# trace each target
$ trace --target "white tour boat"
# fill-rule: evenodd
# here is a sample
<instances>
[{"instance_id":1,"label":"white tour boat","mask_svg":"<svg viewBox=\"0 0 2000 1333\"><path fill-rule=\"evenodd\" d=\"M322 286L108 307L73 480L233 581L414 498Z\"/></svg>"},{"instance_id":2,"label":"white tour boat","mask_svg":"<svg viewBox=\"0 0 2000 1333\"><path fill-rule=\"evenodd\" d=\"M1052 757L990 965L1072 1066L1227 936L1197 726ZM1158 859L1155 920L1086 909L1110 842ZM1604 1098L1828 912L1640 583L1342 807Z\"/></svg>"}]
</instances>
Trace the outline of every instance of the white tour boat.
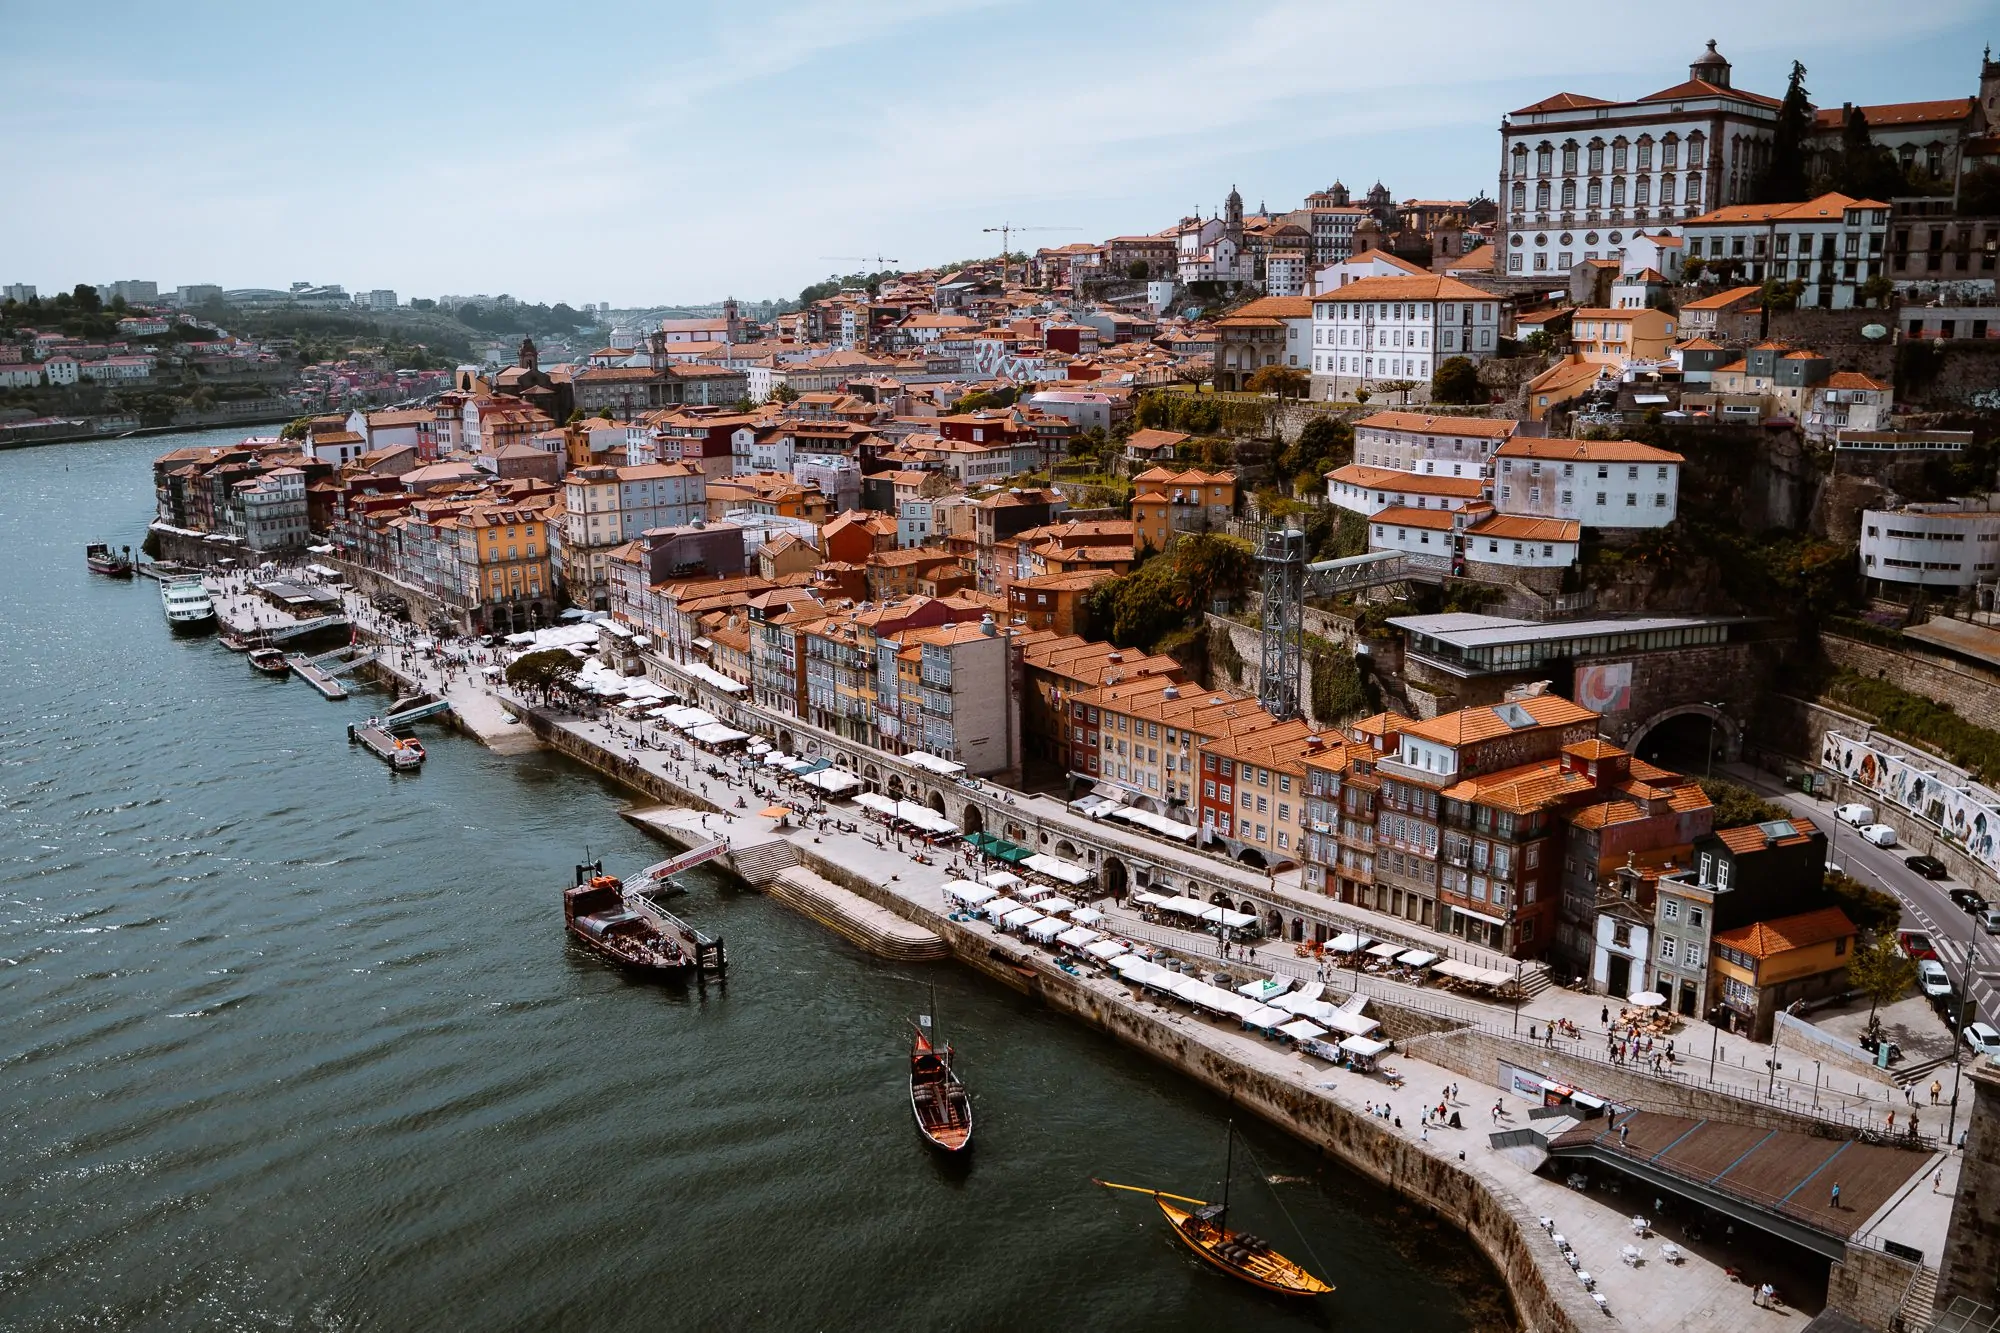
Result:
<instances>
[{"instance_id":1,"label":"white tour boat","mask_svg":"<svg viewBox=\"0 0 2000 1333\"><path fill-rule=\"evenodd\" d=\"M161 585L161 595L167 620L175 632L199 632L212 628L217 621L212 596L199 579L164 580Z\"/></svg>"}]
</instances>

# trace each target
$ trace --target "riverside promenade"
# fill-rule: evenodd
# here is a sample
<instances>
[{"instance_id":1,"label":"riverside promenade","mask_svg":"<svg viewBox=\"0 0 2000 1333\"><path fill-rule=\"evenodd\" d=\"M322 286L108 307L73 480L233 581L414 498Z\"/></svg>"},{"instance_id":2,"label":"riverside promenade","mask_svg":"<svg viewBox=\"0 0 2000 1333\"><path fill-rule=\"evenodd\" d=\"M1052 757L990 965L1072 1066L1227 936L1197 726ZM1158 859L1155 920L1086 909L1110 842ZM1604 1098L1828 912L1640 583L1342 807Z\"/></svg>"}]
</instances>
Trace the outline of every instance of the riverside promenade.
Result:
<instances>
[{"instance_id":1,"label":"riverside promenade","mask_svg":"<svg viewBox=\"0 0 2000 1333\"><path fill-rule=\"evenodd\" d=\"M777 830L759 814L776 781L767 771L701 752L647 724L534 711L501 688L478 661L455 663L391 642L379 663L405 689L435 691L452 702L461 727L497 749L514 751L539 745L535 728L616 780L657 800L663 791L697 812L708 835L754 843L784 836L807 866L948 940L963 963L1029 993L1205 1083L1465 1229L1501 1272L1527 1328L1568 1329L1611 1323L1644 1330L1798 1328L1799 1310L1761 1310L1750 1301L1755 1283L1768 1278L1782 1291L1813 1295L1751 1237L1692 1240L1682 1233L1635 1240L1628 1217L1655 1211L1650 1200L1567 1188L1487 1142L1492 1130L1525 1127L1533 1103L1499 1086L1493 1063L1452 1059L1438 1038L1409 1033L1388 1062L1403 1084L1332 1067L1258 1035L1134 992L1115 977L1064 973L1048 952L990 928L947 921L941 885L971 868L969 852L937 854L929 866L911 859L920 848L839 809L860 833L829 826ZM1521 1012L1342 972L1329 981L1333 995L1357 988L1383 1005L1375 1011L1394 1034L1396 1013L1425 1015L1495 1031L1560 1015L1594 1035L1599 998L1547 990ZM1955 1159L1939 1158L1924 1171L1944 1170L1930 1213L1913 1190L1862 1228L1937 1253L1955 1174ZM1214 938L1144 922L1116 903L1104 902L1113 931L1197 958L1215 955ZM1295 977L1312 967L1286 944L1267 944L1231 959L1231 970ZM1541 1228L1540 1217L1551 1217L1579 1255L1605 1305L1600 1308ZM1423 1124L1421 1108L1443 1099L1465 1128ZM1660 1261L1659 1240L1674 1240L1686 1257L1680 1266ZM1645 1257L1634 1267L1620 1261L1626 1244L1637 1244ZM1332 1272L1335 1283L1357 1276Z\"/></svg>"}]
</instances>

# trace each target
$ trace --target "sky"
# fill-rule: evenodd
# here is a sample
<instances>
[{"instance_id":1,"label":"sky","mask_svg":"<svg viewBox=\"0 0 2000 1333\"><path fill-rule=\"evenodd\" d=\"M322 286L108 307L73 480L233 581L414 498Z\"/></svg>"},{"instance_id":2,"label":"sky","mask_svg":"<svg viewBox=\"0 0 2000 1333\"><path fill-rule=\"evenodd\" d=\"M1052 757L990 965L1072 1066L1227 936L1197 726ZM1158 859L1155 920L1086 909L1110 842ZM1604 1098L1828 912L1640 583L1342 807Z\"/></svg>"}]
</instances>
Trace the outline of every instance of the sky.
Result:
<instances>
[{"instance_id":1,"label":"sky","mask_svg":"<svg viewBox=\"0 0 2000 1333\"><path fill-rule=\"evenodd\" d=\"M44 292L119 278L281 288L300 281L421 296L507 292L527 301L636 305L782 297L834 272L927 266L999 251L999 223L1051 228L1019 234L1016 250L1157 230L1192 212L1214 213L1233 183L1251 208L1286 209L1340 178L1358 195L1379 179L1399 198L1461 198L1495 190L1500 115L1561 90L1630 99L1679 82L1710 36L1733 63L1735 85L1779 96L1795 58L1820 106L1972 95L1982 47L2000 39L2000 6L1982 0L1860 0L1684 1L1659 9L1519 0L1433 0L1407 15L1345 0L1077 5L976 0L760 0L752 4L265 4L220 0L179 6L106 0L85 9L0 0L0 283L31 282Z\"/></svg>"}]
</instances>

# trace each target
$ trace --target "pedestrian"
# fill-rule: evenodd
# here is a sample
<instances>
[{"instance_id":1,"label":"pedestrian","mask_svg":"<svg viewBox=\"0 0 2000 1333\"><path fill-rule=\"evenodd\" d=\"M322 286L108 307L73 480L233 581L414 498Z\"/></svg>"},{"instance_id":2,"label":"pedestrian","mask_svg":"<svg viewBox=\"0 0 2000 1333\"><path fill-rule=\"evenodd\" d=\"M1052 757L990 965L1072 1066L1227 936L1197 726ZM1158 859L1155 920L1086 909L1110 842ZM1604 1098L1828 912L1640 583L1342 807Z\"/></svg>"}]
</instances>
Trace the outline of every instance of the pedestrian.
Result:
<instances>
[{"instance_id":1,"label":"pedestrian","mask_svg":"<svg viewBox=\"0 0 2000 1333\"><path fill-rule=\"evenodd\" d=\"M1887 1113L1887 1128L1892 1134L1895 1128L1896 1114L1891 1108Z\"/></svg>"},{"instance_id":2,"label":"pedestrian","mask_svg":"<svg viewBox=\"0 0 2000 1333\"><path fill-rule=\"evenodd\" d=\"M1941 1081L1934 1079L1929 1089L1931 1105L1939 1105L1942 1090Z\"/></svg>"},{"instance_id":3,"label":"pedestrian","mask_svg":"<svg viewBox=\"0 0 2000 1333\"><path fill-rule=\"evenodd\" d=\"M1497 1123L1502 1110L1502 1103L1497 1100L1492 1109L1491 1115L1493 1123Z\"/></svg>"},{"instance_id":4,"label":"pedestrian","mask_svg":"<svg viewBox=\"0 0 2000 1333\"><path fill-rule=\"evenodd\" d=\"M1607 1029L1609 1028L1609 1016L1608 1005L1601 1006L1600 1017L1600 1024Z\"/></svg>"},{"instance_id":5,"label":"pedestrian","mask_svg":"<svg viewBox=\"0 0 2000 1333\"><path fill-rule=\"evenodd\" d=\"M1619 1139L1621 1148L1627 1144L1629 1133L1629 1124L1622 1124L1618 1127Z\"/></svg>"},{"instance_id":6,"label":"pedestrian","mask_svg":"<svg viewBox=\"0 0 2000 1333\"><path fill-rule=\"evenodd\" d=\"M1933 1177L1932 1184L1932 1192L1936 1194L1941 1192L1941 1185L1943 1170L1941 1166Z\"/></svg>"},{"instance_id":7,"label":"pedestrian","mask_svg":"<svg viewBox=\"0 0 2000 1333\"><path fill-rule=\"evenodd\" d=\"M1840 1183L1836 1181L1831 1185L1830 1202L1830 1208L1837 1211L1840 1207L1841 1189Z\"/></svg>"}]
</instances>

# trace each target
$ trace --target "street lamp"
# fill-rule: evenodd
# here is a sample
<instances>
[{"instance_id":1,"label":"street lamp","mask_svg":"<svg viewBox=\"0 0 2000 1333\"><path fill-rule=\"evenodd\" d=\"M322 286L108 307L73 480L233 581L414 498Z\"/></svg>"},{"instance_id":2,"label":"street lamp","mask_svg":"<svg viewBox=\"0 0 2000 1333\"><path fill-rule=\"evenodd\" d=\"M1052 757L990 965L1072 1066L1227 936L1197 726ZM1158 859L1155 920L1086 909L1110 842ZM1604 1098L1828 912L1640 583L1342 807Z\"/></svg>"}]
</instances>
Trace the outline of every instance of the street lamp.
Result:
<instances>
[{"instance_id":1,"label":"street lamp","mask_svg":"<svg viewBox=\"0 0 2000 1333\"><path fill-rule=\"evenodd\" d=\"M1703 701L1704 706L1715 711L1709 718L1707 757L1705 777L1712 778L1715 741L1720 717L1726 706L1723 702L1713 701Z\"/></svg>"}]
</instances>

